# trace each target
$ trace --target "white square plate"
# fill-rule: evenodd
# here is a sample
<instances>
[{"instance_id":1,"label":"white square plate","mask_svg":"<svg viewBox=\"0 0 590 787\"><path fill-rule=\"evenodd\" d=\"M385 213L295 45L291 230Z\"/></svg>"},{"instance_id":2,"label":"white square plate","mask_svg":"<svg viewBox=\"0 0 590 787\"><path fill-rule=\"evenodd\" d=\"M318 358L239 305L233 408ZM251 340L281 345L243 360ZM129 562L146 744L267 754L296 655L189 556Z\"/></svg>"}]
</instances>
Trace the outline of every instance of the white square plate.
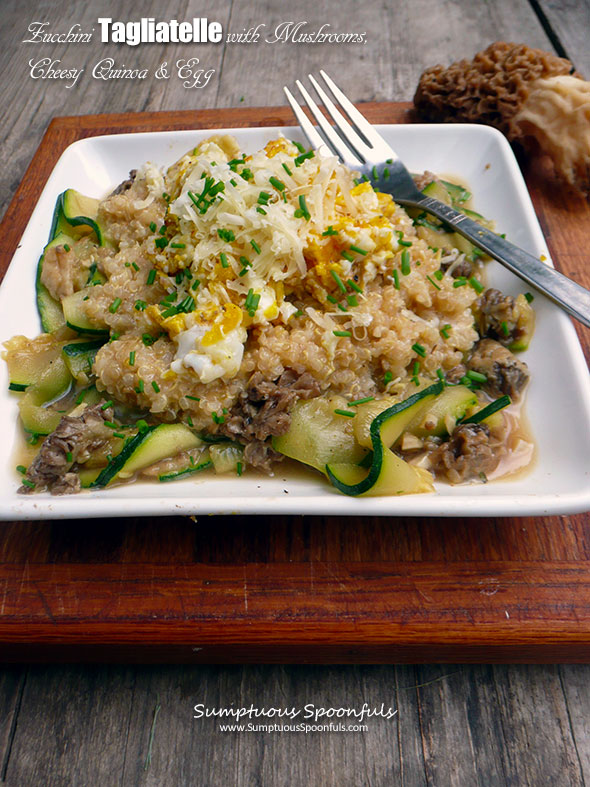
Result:
<instances>
[{"instance_id":1,"label":"white square plate","mask_svg":"<svg viewBox=\"0 0 590 787\"><path fill-rule=\"evenodd\" d=\"M17 395L9 393L5 363L0 363L0 501L0 519L16 519L181 514L294 514L474 516L570 513L590 509L590 381L584 358L570 319L541 295L536 295L537 329L531 346L523 356L531 371L526 410L537 447L537 461L528 473L513 480L455 486L437 484L437 493L398 497L352 498L339 494L319 474L305 473L290 479L280 467L273 479L249 473L240 478L209 475L168 484L140 482L131 485L58 498L45 493L19 497L14 453L19 429ZM73 143L62 155L44 189L0 289L0 342L17 333L34 337L40 330L34 287L37 260L48 235L56 197L69 186L89 195L101 198L126 177L129 170L148 160L166 167L214 131L175 131L94 137ZM521 173L506 139L492 128L472 125L395 125L378 127L411 171L429 170L459 177L473 188L475 208L496 222L497 230L533 254L549 256ZM302 140L299 129L258 128L222 131L234 134L245 151L252 152L280 133ZM526 290L527 286L495 262L488 265L488 283L512 295Z\"/></svg>"}]
</instances>

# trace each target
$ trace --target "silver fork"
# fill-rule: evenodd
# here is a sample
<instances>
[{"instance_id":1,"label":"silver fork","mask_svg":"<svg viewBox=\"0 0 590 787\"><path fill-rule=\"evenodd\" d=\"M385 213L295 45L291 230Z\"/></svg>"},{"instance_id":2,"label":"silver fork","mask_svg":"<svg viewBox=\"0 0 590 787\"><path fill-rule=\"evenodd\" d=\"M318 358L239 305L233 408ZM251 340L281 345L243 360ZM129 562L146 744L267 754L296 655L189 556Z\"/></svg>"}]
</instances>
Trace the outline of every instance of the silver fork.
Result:
<instances>
[{"instance_id":1,"label":"silver fork","mask_svg":"<svg viewBox=\"0 0 590 787\"><path fill-rule=\"evenodd\" d=\"M411 175L397 155L326 73L321 70L320 74L331 96L313 76L308 77L337 128L332 126L302 83L297 79L296 84L323 134L321 135L296 101L288 88L283 89L309 144L322 155L337 155L344 164L366 176L381 191L391 194L396 202L406 206L420 208L440 219L532 286L543 293L576 319L590 328L590 291L583 287L530 254L440 201L422 194L417 188Z\"/></svg>"}]
</instances>

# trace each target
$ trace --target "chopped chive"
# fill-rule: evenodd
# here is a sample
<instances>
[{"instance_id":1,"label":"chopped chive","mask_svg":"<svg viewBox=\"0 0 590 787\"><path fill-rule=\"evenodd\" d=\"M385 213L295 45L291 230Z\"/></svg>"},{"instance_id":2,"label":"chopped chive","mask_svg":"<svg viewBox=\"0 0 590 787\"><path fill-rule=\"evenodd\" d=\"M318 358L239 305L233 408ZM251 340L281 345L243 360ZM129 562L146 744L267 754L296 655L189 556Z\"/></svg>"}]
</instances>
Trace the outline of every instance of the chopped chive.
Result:
<instances>
[{"instance_id":1,"label":"chopped chive","mask_svg":"<svg viewBox=\"0 0 590 787\"><path fill-rule=\"evenodd\" d=\"M113 432L113 436L120 439L125 439L125 435L121 433L117 432Z\"/></svg>"},{"instance_id":2,"label":"chopped chive","mask_svg":"<svg viewBox=\"0 0 590 787\"><path fill-rule=\"evenodd\" d=\"M338 287L341 291L341 292L346 293L346 287L342 281L338 274L335 270L331 269L330 272Z\"/></svg>"},{"instance_id":3,"label":"chopped chive","mask_svg":"<svg viewBox=\"0 0 590 787\"><path fill-rule=\"evenodd\" d=\"M346 250L341 252L341 256L351 263L353 263L355 259L353 254Z\"/></svg>"},{"instance_id":4,"label":"chopped chive","mask_svg":"<svg viewBox=\"0 0 590 787\"><path fill-rule=\"evenodd\" d=\"M510 332L508 324L506 321L502 321L500 325L502 332L504 335L506 337L510 336Z\"/></svg>"},{"instance_id":5,"label":"chopped chive","mask_svg":"<svg viewBox=\"0 0 590 787\"><path fill-rule=\"evenodd\" d=\"M439 269L433 274L435 278L439 281L440 281L443 279L444 275L443 271Z\"/></svg>"},{"instance_id":6,"label":"chopped chive","mask_svg":"<svg viewBox=\"0 0 590 787\"><path fill-rule=\"evenodd\" d=\"M368 251L354 245L350 245L350 250L360 254L364 256L368 254Z\"/></svg>"},{"instance_id":7,"label":"chopped chive","mask_svg":"<svg viewBox=\"0 0 590 787\"><path fill-rule=\"evenodd\" d=\"M17 472L22 473L20 474L25 474L27 469L22 465L18 465L16 468Z\"/></svg>"},{"instance_id":8,"label":"chopped chive","mask_svg":"<svg viewBox=\"0 0 590 787\"><path fill-rule=\"evenodd\" d=\"M223 268L227 268L229 265L227 258L227 255L223 252L221 253L220 254L220 258L221 264Z\"/></svg>"},{"instance_id":9,"label":"chopped chive","mask_svg":"<svg viewBox=\"0 0 590 787\"><path fill-rule=\"evenodd\" d=\"M261 252L260 246L258 244L254 239L251 239L250 242L251 245L254 250L257 254L260 254Z\"/></svg>"},{"instance_id":10,"label":"chopped chive","mask_svg":"<svg viewBox=\"0 0 590 787\"><path fill-rule=\"evenodd\" d=\"M302 165L305 160L313 158L315 155L311 149L310 151L305 152L295 158L294 161L295 166L298 167Z\"/></svg>"},{"instance_id":11,"label":"chopped chive","mask_svg":"<svg viewBox=\"0 0 590 787\"><path fill-rule=\"evenodd\" d=\"M386 371L384 375L383 381L385 386L387 386L393 379L393 373L390 371Z\"/></svg>"},{"instance_id":12,"label":"chopped chive","mask_svg":"<svg viewBox=\"0 0 590 787\"><path fill-rule=\"evenodd\" d=\"M301 214L305 219L305 220L309 221L311 217L307 207L306 202L305 195L300 195L298 200L300 207Z\"/></svg>"},{"instance_id":13,"label":"chopped chive","mask_svg":"<svg viewBox=\"0 0 590 787\"><path fill-rule=\"evenodd\" d=\"M350 406L356 406L361 405L374 400L375 397L371 396L367 397L365 397L357 400L349 401L347 404Z\"/></svg>"},{"instance_id":14,"label":"chopped chive","mask_svg":"<svg viewBox=\"0 0 590 787\"><path fill-rule=\"evenodd\" d=\"M336 298L335 297L331 295L328 295L326 296L328 301L334 304L337 304L338 302Z\"/></svg>"},{"instance_id":15,"label":"chopped chive","mask_svg":"<svg viewBox=\"0 0 590 787\"><path fill-rule=\"evenodd\" d=\"M376 165L375 164L372 168L372 176L374 180L378 180L379 178L379 176Z\"/></svg>"},{"instance_id":16,"label":"chopped chive","mask_svg":"<svg viewBox=\"0 0 590 787\"><path fill-rule=\"evenodd\" d=\"M347 294L346 299L349 305L350 306L354 307L358 306L358 302L355 295L348 295Z\"/></svg>"},{"instance_id":17,"label":"chopped chive","mask_svg":"<svg viewBox=\"0 0 590 787\"><path fill-rule=\"evenodd\" d=\"M484 291L484 286L476 278L472 276L473 277L469 278L469 283L474 290L479 294Z\"/></svg>"},{"instance_id":18,"label":"chopped chive","mask_svg":"<svg viewBox=\"0 0 590 787\"><path fill-rule=\"evenodd\" d=\"M194 428L194 424L190 415L190 413L187 417L187 423L190 428Z\"/></svg>"},{"instance_id":19,"label":"chopped chive","mask_svg":"<svg viewBox=\"0 0 590 787\"><path fill-rule=\"evenodd\" d=\"M152 233L155 233L157 228L157 225L153 221L149 223L149 228Z\"/></svg>"},{"instance_id":20,"label":"chopped chive","mask_svg":"<svg viewBox=\"0 0 590 787\"><path fill-rule=\"evenodd\" d=\"M135 271L139 271L139 267L136 262L133 262L132 265Z\"/></svg>"},{"instance_id":21,"label":"chopped chive","mask_svg":"<svg viewBox=\"0 0 590 787\"><path fill-rule=\"evenodd\" d=\"M190 400L194 400L195 401L200 402L200 397L198 397L190 395L186 395L186 398Z\"/></svg>"},{"instance_id":22,"label":"chopped chive","mask_svg":"<svg viewBox=\"0 0 590 787\"><path fill-rule=\"evenodd\" d=\"M249 266L251 266L251 263L248 258L242 255L242 256L239 257L239 260L246 269Z\"/></svg>"},{"instance_id":23,"label":"chopped chive","mask_svg":"<svg viewBox=\"0 0 590 787\"><path fill-rule=\"evenodd\" d=\"M453 283L453 287L456 288L467 285L467 281L465 277L457 277L454 281Z\"/></svg>"},{"instance_id":24,"label":"chopped chive","mask_svg":"<svg viewBox=\"0 0 590 787\"><path fill-rule=\"evenodd\" d=\"M466 377L475 382L482 383L487 383L487 376L479 372L472 370L468 370L466 373Z\"/></svg>"},{"instance_id":25,"label":"chopped chive","mask_svg":"<svg viewBox=\"0 0 590 787\"><path fill-rule=\"evenodd\" d=\"M217 233L220 239L227 242L231 242L235 241L235 236L234 231L222 228L218 228Z\"/></svg>"},{"instance_id":26,"label":"chopped chive","mask_svg":"<svg viewBox=\"0 0 590 787\"><path fill-rule=\"evenodd\" d=\"M351 418L356 416L356 412L340 409L334 409L334 413L343 416Z\"/></svg>"},{"instance_id":27,"label":"chopped chive","mask_svg":"<svg viewBox=\"0 0 590 787\"><path fill-rule=\"evenodd\" d=\"M417 376L420 370L420 366L419 361L415 361L413 365L412 375L415 376Z\"/></svg>"},{"instance_id":28,"label":"chopped chive","mask_svg":"<svg viewBox=\"0 0 590 787\"><path fill-rule=\"evenodd\" d=\"M138 387L134 390L138 393L143 393L144 391L144 383L143 379L140 379L138 383Z\"/></svg>"},{"instance_id":29,"label":"chopped chive","mask_svg":"<svg viewBox=\"0 0 590 787\"><path fill-rule=\"evenodd\" d=\"M267 192L261 191L259 194L257 202L258 202L258 204L266 206L272 195Z\"/></svg>"},{"instance_id":30,"label":"chopped chive","mask_svg":"<svg viewBox=\"0 0 590 787\"><path fill-rule=\"evenodd\" d=\"M152 385L153 390L157 393L160 392L160 388L157 382L156 381L152 381L151 385Z\"/></svg>"},{"instance_id":31,"label":"chopped chive","mask_svg":"<svg viewBox=\"0 0 590 787\"><path fill-rule=\"evenodd\" d=\"M144 432L149 428L147 422L143 419L139 419L136 423L136 425L140 433Z\"/></svg>"},{"instance_id":32,"label":"chopped chive","mask_svg":"<svg viewBox=\"0 0 590 787\"><path fill-rule=\"evenodd\" d=\"M270 183L277 189L280 191L284 191L286 187L284 183L274 176L271 176L269 179Z\"/></svg>"},{"instance_id":33,"label":"chopped chive","mask_svg":"<svg viewBox=\"0 0 590 787\"><path fill-rule=\"evenodd\" d=\"M464 423L478 423L487 418L491 415L511 404L511 398L507 395L505 395L492 402L482 409L471 416L463 419L458 423L466 424Z\"/></svg>"},{"instance_id":34,"label":"chopped chive","mask_svg":"<svg viewBox=\"0 0 590 787\"><path fill-rule=\"evenodd\" d=\"M77 405L81 404L84 399L87 392L87 390L84 390L80 392L75 401L76 406Z\"/></svg>"},{"instance_id":35,"label":"chopped chive","mask_svg":"<svg viewBox=\"0 0 590 787\"><path fill-rule=\"evenodd\" d=\"M416 344L412 345L412 350L422 357L426 357L426 351L424 347L420 344L418 343L414 343Z\"/></svg>"},{"instance_id":36,"label":"chopped chive","mask_svg":"<svg viewBox=\"0 0 590 787\"><path fill-rule=\"evenodd\" d=\"M336 230L334 230L332 225L329 225L326 231L325 230L322 234L323 237L339 235L339 232Z\"/></svg>"},{"instance_id":37,"label":"chopped chive","mask_svg":"<svg viewBox=\"0 0 590 787\"><path fill-rule=\"evenodd\" d=\"M332 334L338 337L351 337L352 335L351 331L345 330L334 330Z\"/></svg>"},{"instance_id":38,"label":"chopped chive","mask_svg":"<svg viewBox=\"0 0 590 787\"><path fill-rule=\"evenodd\" d=\"M103 404L100 409L103 411L113 406L113 400L108 400L107 402L103 403Z\"/></svg>"},{"instance_id":39,"label":"chopped chive","mask_svg":"<svg viewBox=\"0 0 590 787\"><path fill-rule=\"evenodd\" d=\"M119 426L113 422L105 420L104 423L105 426L114 430L119 428Z\"/></svg>"},{"instance_id":40,"label":"chopped chive","mask_svg":"<svg viewBox=\"0 0 590 787\"><path fill-rule=\"evenodd\" d=\"M236 467L236 472L238 476L241 476L243 471L243 463L238 461Z\"/></svg>"},{"instance_id":41,"label":"chopped chive","mask_svg":"<svg viewBox=\"0 0 590 787\"><path fill-rule=\"evenodd\" d=\"M147 306L146 302L140 299L139 299L135 302L134 306L135 310L141 311L145 310Z\"/></svg>"},{"instance_id":42,"label":"chopped chive","mask_svg":"<svg viewBox=\"0 0 590 787\"><path fill-rule=\"evenodd\" d=\"M135 351L131 351L129 355L129 364L130 366L134 366L135 362Z\"/></svg>"},{"instance_id":43,"label":"chopped chive","mask_svg":"<svg viewBox=\"0 0 590 787\"><path fill-rule=\"evenodd\" d=\"M145 347L146 346L151 346L157 340L149 334L145 332L142 336L142 341Z\"/></svg>"},{"instance_id":44,"label":"chopped chive","mask_svg":"<svg viewBox=\"0 0 590 787\"><path fill-rule=\"evenodd\" d=\"M146 283L151 286L154 282L156 277L156 270L152 268L149 272L148 275Z\"/></svg>"},{"instance_id":45,"label":"chopped chive","mask_svg":"<svg viewBox=\"0 0 590 787\"><path fill-rule=\"evenodd\" d=\"M27 487L33 489L36 487L35 483L30 481L27 479L22 479L22 484Z\"/></svg>"},{"instance_id":46,"label":"chopped chive","mask_svg":"<svg viewBox=\"0 0 590 787\"><path fill-rule=\"evenodd\" d=\"M407 275L411 273L410 260L410 254L408 250L404 249L401 255L401 271L403 275Z\"/></svg>"},{"instance_id":47,"label":"chopped chive","mask_svg":"<svg viewBox=\"0 0 590 787\"><path fill-rule=\"evenodd\" d=\"M429 276L426 277L435 288L440 291L441 289L441 287Z\"/></svg>"},{"instance_id":48,"label":"chopped chive","mask_svg":"<svg viewBox=\"0 0 590 787\"><path fill-rule=\"evenodd\" d=\"M160 249L164 249L168 244L169 242L167 238L163 237L158 237L154 242L156 247Z\"/></svg>"},{"instance_id":49,"label":"chopped chive","mask_svg":"<svg viewBox=\"0 0 590 787\"><path fill-rule=\"evenodd\" d=\"M65 243L64 245L64 249L67 253L68 252L70 251L70 247L69 244Z\"/></svg>"},{"instance_id":50,"label":"chopped chive","mask_svg":"<svg viewBox=\"0 0 590 787\"><path fill-rule=\"evenodd\" d=\"M445 380L445 378L443 370L440 368L439 367L436 371L436 373L439 379L444 382Z\"/></svg>"},{"instance_id":51,"label":"chopped chive","mask_svg":"<svg viewBox=\"0 0 590 787\"><path fill-rule=\"evenodd\" d=\"M186 244L182 243L174 242L176 243L170 243L170 246L171 248L182 249L186 248Z\"/></svg>"},{"instance_id":52,"label":"chopped chive","mask_svg":"<svg viewBox=\"0 0 590 787\"><path fill-rule=\"evenodd\" d=\"M194 279L196 280L192 283L191 288L192 291L196 290L199 286L200 284L200 280L198 279Z\"/></svg>"},{"instance_id":53,"label":"chopped chive","mask_svg":"<svg viewBox=\"0 0 590 787\"><path fill-rule=\"evenodd\" d=\"M356 284L353 279L347 279L347 284L356 292L360 294L364 293L363 292L363 289Z\"/></svg>"},{"instance_id":54,"label":"chopped chive","mask_svg":"<svg viewBox=\"0 0 590 787\"><path fill-rule=\"evenodd\" d=\"M445 324L440 330L440 334L444 337L442 338L448 339L449 337L449 330L451 329L451 325L449 324Z\"/></svg>"},{"instance_id":55,"label":"chopped chive","mask_svg":"<svg viewBox=\"0 0 590 787\"><path fill-rule=\"evenodd\" d=\"M257 206L256 211L257 209L257 212L263 215L267 215L267 212L262 208L263 207Z\"/></svg>"},{"instance_id":56,"label":"chopped chive","mask_svg":"<svg viewBox=\"0 0 590 787\"><path fill-rule=\"evenodd\" d=\"M120 307L121 303L122 302L120 297L117 297L111 304L109 307L109 312L115 314L119 307Z\"/></svg>"},{"instance_id":57,"label":"chopped chive","mask_svg":"<svg viewBox=\"0 0 590 787\"><path fill-rule=\"evenodd\" d=\"M337 308L344 312L346 312L349 310L341 303L337 303Z\"/></svg>"},{"instance_id":58,"label":"chopped chive","mask_svg":"<svg viewBox=\"0 0 590 787\"><path fill-rule=\"evenodd\" d=\"M529 292L527 292L523 294L528 303L530 303L534 300L534 296Z\"/></svg>"},{"instance_id":59,"label":"chopped chive","mask_svg":"<svg viewBox=\"0 0 590 787\"><path fill-rule=\"evenodd\" d=\"M400 286L399 275L397 269L393 269L393 275L394 285L395 289L400 290Z\"/></svg>"}]
</instances>

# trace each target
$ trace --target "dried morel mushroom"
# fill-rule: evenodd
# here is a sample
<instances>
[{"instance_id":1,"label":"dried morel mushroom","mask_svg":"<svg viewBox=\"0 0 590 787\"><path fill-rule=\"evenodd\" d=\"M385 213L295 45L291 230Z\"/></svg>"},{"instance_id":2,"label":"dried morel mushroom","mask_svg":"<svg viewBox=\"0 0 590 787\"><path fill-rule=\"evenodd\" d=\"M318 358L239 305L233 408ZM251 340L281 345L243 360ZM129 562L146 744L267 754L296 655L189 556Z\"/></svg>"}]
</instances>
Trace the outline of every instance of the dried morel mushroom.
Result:
<instances>
[{"instance_id":1,"label":"dried morel mushroom","mask_svg":"<svg viewBox=\"0 0 590 787\"><path fill-rule=\"evenodd\" d=\"M435 122L473 122L489 124L499 129L512 141L518 140L530 151L537 143L551 158L557 175L586 194L590 193L590 84L574 74L571 61L521 44L497 42L475 56L472 61L462 60L446 68L440 65L429 68L422 74L414 99L415 108L423 119Z\"/></svg>"}]
</instances>

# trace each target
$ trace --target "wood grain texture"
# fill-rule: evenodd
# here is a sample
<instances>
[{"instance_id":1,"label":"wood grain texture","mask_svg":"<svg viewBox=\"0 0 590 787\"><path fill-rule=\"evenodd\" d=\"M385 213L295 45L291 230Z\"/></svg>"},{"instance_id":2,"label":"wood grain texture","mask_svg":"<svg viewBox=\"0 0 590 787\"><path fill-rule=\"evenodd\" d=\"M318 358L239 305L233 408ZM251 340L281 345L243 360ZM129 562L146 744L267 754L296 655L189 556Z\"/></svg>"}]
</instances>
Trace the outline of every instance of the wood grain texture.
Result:
<instances>
[{"instance_id":1,"label":"wood grain texture","mask_svg":"<svg viewBox=\"0 0 590 787\"><path fill-rule=\"evenodd\" d=\"M343 521L334 517L215 518L196 523L184 518L165 526L162 519L109 523L68 522L51 524L51 532L37 541L38 560L23 559L28 526L7 525L1 579L0 653L6 660L99 659L200 662L305 661L431 661L434 648L437 661L578 661L590 658L590 584L586 532L588 516L567 517L469 520L381 519ZM76 139L120 131L272 125L291 122L286 108L239 109L69 117L54 119L6 215L0 235L0 270L4 270L46 179L62 149ZM551 250L562 269L589 280L580 263L581 229L590 216L590 207L573 195L545 189L542 170L532 165L528 174L534 200ZM409 104L365 104L362 111L374 122L412 122Z\"/></svg>"},{"instance_id":2,"label":"wood grain texture","mask_svg":"<svg viewBox=\"0 0 590 787\"><path fill-rule=\"evenodd\" d=\"M535 4L543 21L551 32L553 41L573 63L580 74L586 78L590 79L590 55L587 44L587 32L590 27L590 6L587 0L535 0Z\"/></svg>"},{"instance_id":3,"label":"wood grain texture","mask_svg":"<svg viewBox=\"0 0 590 787\"><path fill-rule=\"evenodd\" d=\"M477 770L484 785L548 785L557 764L571 759L572 738L581 768L564 769L552 782L560 787L590 781L588 665L543 666L287 667L198 667L4 667L0 674L0 744L4 783L20 787L25 784L190 785L294 785L399 784L408 787L446 787L443 779L471 775ZM238 47L221 55L219 84L193 98L176 83L96 84L88 90L69 90L29 80L24 66L32 54L18 44L32 11L19 0L2 0L1 40L0 214L13 196L48 124L55 115L188 108L282 103L281 86L320 64L333 74L346 73L346 87L356 100L410 100L422 66L451 62L501 38L552 48L529 3L422 1L402 36L399 25L417 6L366 0L363 4L327 3L325 14L332 22L371 26L371 51L346 57L335 47L314 55L312 48L255 52ZM405 562L438 559L440 540L445 541L444 560L588 560L588 526L566 517L522 522L507 519L487 524L479 538L480 521L371 520L356 528L350 523L286 517L280 521L216 519L214 524L160 519L127 522L123 530L117 521L2 524L0 562L23 567L28 563L149 563L156 553L161 564L328 560L379 560L382 555ZM329 738L221 735L211 727L194 727L188 714L196 696L212 703L268 700L276 703L380 701L394 688L399 712L395 733L384 727L358 737ZM588 76L587 3L539 0L567 48L566 54ZM131 19L139 14L135 2L38 0L34 10L45 19L90 22L105 13ZM237 0L215 11L230 13L230 27L270 12L279 17L283 5ZM87 48L59 48L59 54L74 65L99 59L103 46L93 44ZM212 6L170 0L165 15L199 15ZM152 765L144 770L154 708L159 700L163 706L155 730ZM141 62L154 63L162 49L141 47ZM141 4L142 13L159 12L161 7L147 0ZM562 693L571 730L565 722L558 693ZM56 749L56 729L68 744ZM38 50L43 56L54 51L50 46ZM135 678L130 696L128 674Z\"/></svg>"},{"instance_id":4,"label":"wood grain texture","mask_svg":"<svg viewBox=\"0 0 590 787\"><path fill-rule=\"evenodd\" d=\"M164 15L157 0L141 0L141 16L183 19L203 16L223 22L225 32L238 32L263 23L261 41L252 44L148 45L133 48L101 43L97 21L101 15L128 21L139 17L135 0L96 0L92 3L46 0L36 3L33 16L19 0L2 0L2 15L0 107L6 108L0 132L0 216L21 179L45 128L54 116L104 112L172 110L284 104L282 85L320 67L335 75L346 73L346 91L355 100L411 100L419 76L426 66L473 54L494 39L522 40L531 45L551 49L550 41L525 0L503 0L493 3L475 0L467 5L449 0L420 0L409 5L370 0L361 7L353 0L318 5L314 0L300 0L295 9L275 0L222 0L213 7L204 0L169 0ZM283 21L306 21L306 30L316 30L323 24L331 24L331 31L366 32L367 45L265 43ZM170 69L178 59L199 56L202 65L216 70L211 82L203 89L187 89L175 75L166 80L156 80L152 75L159 64L165 61ZM76 21L84 31L96 30L89 44L22 44L33 18L51 23L50 30L61 31ZM86 69L74 87L67 89L60 80L32 80L29 75L29 61L44 57L60 59L64 67ZM147 79L98 80L91 77L92 66L105 57L112 57L117 66L148 68L150 75Z\"/></svg>"}]
</instances>

